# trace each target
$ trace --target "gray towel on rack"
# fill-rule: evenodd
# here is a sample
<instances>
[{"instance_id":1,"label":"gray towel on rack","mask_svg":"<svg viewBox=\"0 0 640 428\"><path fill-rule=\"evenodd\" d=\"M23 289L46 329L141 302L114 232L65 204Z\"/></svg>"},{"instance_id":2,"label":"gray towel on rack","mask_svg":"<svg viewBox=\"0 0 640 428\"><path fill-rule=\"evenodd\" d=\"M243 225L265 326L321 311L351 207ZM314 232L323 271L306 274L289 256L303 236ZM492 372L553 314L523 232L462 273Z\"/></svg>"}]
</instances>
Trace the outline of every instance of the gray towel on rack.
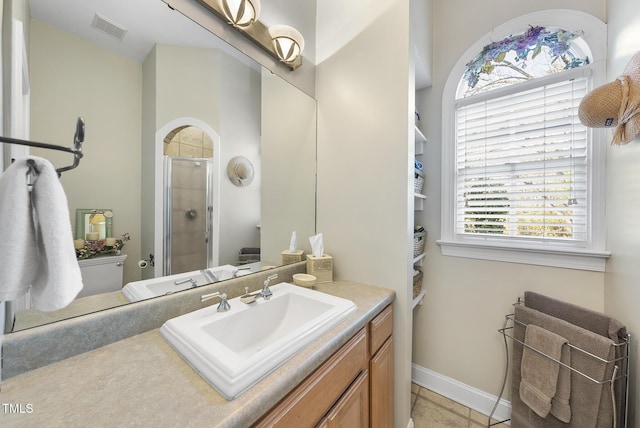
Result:
<instances>
[{"instance_id":1,"label":"gray towel on rack","mask_svg":"<svg viewBox=\"0 0 640 428\"><path fill-rule=\"evenodd\" d=\"M552 414L543 419L519 399L519 386L522 377L521 366L523 346L514 341L512 360L512 427L553 428L567 427L576 428L612 428L612 419L611 397L608 386L593 382L577 373L571 371L571 419L569 423L564 423ZM568 339L571 344L606 360L612 360L615 354L612 340L567 322L518 304L515 308L515 319L526 325L536 325ZM600 362L574 349L571 353L571 366L597 380L607 380L611 378L614 364ZM525 327L515 322L514 329L514 337L521 341L525 341Z\"/></svg>"},{"instance_id":2,"label":"gray towel on rack","mask_svg":"<svg viewBox=\"0 0 640 428\"><path fill-rule=\"evenodd\" d=\"M571 421L571 408L570 404L571 384L571 371L562 365L559 370L556 394L552 400L552 405L550 413L561 421L567 423ZM571 366L571 355L569 346L562 346L560 361L564 364Z\"/></svg>"},{"instance_id":3,"label":"gray towel on rack","mask_svg":"<svg viewBox=\"0 0 640 428\"><path fill-rule=\"evenodd\" d=\"M29 156L16 160L0 177L0 301L10 301L22 296L31 288L32 301L36 309L51 311L65 307L72 302L83 286L81 274L75 253L66 196L53 166L48 160L34 156ZM28 159L33 159L39 172L30 192L27 183Z\"/></svg>"},{"instance_id":4,"label":"gray towel on rack","mask_svg":"<svg viewBox=\"0 0 640 428\"><path fill-rule=\"evenodd\" d=\"M608 337L617 343L626 336L626 327L617 320L607 315L582 307L546 296L530 291L526 291L524 295L526 307L537 310L549 315L563 320L603 336Z\"/></svg>"},{"instance_id":5,"label":"gray towel on rack","mask_svg":"<svg viewBox=\"0 0 640 428\"><path fill-rule=\"evenodd\" d=\"M581 327L603 336L608 337L618 344L623 343L626 338L627 331L625 326L618 320L605 314L582 307L527 290L524 294L526 307L531 308ZM622 397L624 397L624 382L617 382L614 389L615 393L616 401L619 405L618 412L622 413L624 409ZM616 347L616 358L622 358L623 347Z\"/></svg>"},{"instance_id":6,"label":"gray towel on rack","mask_svg":"<svg viewBox=\"0 0 640 428\"><path fill-rule=\"evenodd\" d=\"M565 338L531 323L525 330L525 345L521 362L521 380L519 388L520 399L539 416L546 417L552 410L552 402L564 409L560 413L567 423L570 419L570 406L567 419L566 407L569 403L568 399L570 395L570 377L564 376L560 379L560 364L556 361L562 361L563 348L569 349ZM565 351L565 362L569 354ZM536 351L540 351L543 355Z\"/></svg>"}]
</instances>

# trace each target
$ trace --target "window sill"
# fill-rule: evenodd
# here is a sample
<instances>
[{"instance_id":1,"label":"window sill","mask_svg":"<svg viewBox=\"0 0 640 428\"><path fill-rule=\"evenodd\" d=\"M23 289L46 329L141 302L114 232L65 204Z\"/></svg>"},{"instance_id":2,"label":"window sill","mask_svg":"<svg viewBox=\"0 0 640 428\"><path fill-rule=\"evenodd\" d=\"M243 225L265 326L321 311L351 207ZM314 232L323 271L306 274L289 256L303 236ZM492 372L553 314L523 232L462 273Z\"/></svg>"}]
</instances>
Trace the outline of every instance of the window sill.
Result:
<instances>
[{"instance_id":1,"label":"window sill","mask_svg":"<svg viewBox=\"0 0 640 428\"><path fill-rule=\"evenodd\" d=\"M437 244L441 247L441 255L478 259L537 265L603 272L605 271L606 262L612 253L606 251L598 251L579 249L555 249L518 246L507 246L486 242L478 243L438 240Z\"/></svg>"}]
</instances>

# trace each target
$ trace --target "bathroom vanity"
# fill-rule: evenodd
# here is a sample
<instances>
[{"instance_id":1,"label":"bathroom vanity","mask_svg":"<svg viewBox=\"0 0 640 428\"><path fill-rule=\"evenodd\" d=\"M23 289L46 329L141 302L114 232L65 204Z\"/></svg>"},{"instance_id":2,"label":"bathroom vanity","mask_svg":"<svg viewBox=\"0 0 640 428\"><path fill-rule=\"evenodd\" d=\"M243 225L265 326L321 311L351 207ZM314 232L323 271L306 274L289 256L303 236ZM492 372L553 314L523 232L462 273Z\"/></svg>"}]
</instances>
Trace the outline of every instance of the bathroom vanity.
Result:
<instances>
[{"instance_id":1,"label":"bathroom vanity","mask_svg":"<svg viewBox=\"0 0 640 428\"><path fill-rule=\"evenodd\" d=\"M299 385L254 426L259 427L327 427L338 426L361 427L393 427L393 370L392 307L389 305L326 361L310 376Z\"/></svg>"},{"instance_id":2,"label":"bathroom vanity","mask_svg":"<svg viewBox=\"0 0 640 428\"><path fill-rule=\"evenodd\" d=\"M334 328L306 347L234 400L228 401L213 388L176 353L156 328L52 364L22 373L5 380L1 385L0 402L13 404L15 409L25 409L24 412L0 412L0 425L4 427L45 426L139 426L172 427L182 425L216 427L261 426L331 426L347 421L350 426L393 426L393 349L391 304L395 296L394 290L347 281L337 281L316 286L319 291L352 300L358 309Z\"/></svg>"}]
</instances>

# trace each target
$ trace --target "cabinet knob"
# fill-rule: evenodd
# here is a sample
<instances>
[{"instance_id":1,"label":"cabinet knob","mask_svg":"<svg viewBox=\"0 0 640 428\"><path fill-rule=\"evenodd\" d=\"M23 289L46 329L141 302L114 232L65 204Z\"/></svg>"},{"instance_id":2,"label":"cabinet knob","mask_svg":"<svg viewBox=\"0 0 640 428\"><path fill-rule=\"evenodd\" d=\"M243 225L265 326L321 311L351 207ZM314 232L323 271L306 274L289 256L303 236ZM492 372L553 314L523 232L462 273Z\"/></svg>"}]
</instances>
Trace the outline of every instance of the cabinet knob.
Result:
<instances>
[{"instance_id":1,"label":"cabinet knob","mask_svg":"<svg viewBox=\"0 0 640 428\"><path fill-rule=\"evenodd\" d=\"M117 261L116 266L120 267L123 266L124 263L122 262L118 262Z\"/></svg>"}]
</instances>

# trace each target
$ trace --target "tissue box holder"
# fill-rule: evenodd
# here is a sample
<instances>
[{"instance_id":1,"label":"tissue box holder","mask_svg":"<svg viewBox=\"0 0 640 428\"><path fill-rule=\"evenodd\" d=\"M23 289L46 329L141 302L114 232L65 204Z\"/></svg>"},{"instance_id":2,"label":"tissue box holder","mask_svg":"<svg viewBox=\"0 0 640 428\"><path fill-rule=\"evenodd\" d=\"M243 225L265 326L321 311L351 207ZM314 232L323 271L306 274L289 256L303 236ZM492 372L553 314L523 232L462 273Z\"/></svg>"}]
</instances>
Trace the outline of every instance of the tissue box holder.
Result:
<instances>
[{"instance_id":1,"label":"tissue box holder","mask_svg":"<svg viewBox=\"0 0 640 428\"><path fill-rule=\"evenodd\" d=\"M291 252L287 250L281 252L282 258L282 264L285 265L299 262L303 261L304 250L300 250L293 252Z\"/></svg>"},{"instance_id":2,"label":"tissue box holder","mask_svg":"<svg viewBox=\"0 0 640 428\"><path fill-rule=\"evenodd\" d=\"M329 255L325 254L321 257L316 257L312 255L307 255L307 263L306 268L307 274L314 275L317 279L317 283L324 283L333 281L333 257Z\"/></svg>"}]
</instances>

